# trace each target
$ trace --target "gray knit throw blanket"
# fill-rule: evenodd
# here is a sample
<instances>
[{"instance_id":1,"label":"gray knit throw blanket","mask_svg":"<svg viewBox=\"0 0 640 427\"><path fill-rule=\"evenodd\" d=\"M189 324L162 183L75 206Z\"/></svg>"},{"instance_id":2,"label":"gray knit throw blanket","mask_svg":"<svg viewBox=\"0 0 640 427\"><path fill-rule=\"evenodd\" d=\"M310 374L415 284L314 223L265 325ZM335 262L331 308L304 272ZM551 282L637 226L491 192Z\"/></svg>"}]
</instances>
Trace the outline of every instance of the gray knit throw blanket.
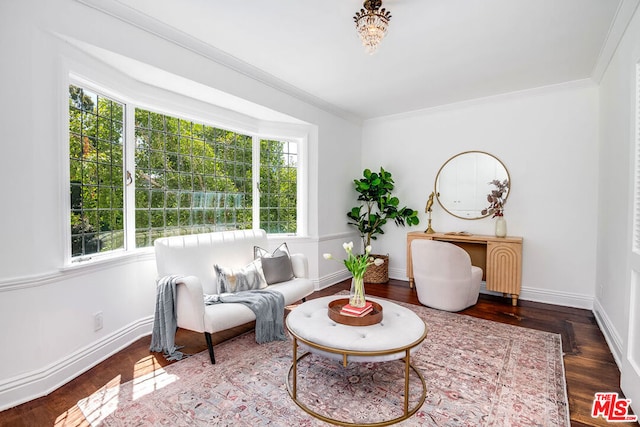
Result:
<instances>
[{"instance_id":1,"label":"gray knit throw blanket","mask_svg":"<svg viewBox=\"0 0 640 427\"><path fill-rule=\"evenodd\" d=\"M284 296L279 292L275 290L263 289L221 294L217 295L205 295L204 301L206 305L221 303L240 303L245 305L254 312L256 319L255 333L256 337L256 342L260 344L277 340L287 340L284 330Z\"/></svg>"},{"instance_id":2,"label":"gray knit throw blanket","mask_svg":"<svg viewBox=\"0 0 640 427\"><path fill-rule=\"evenodd\" d=\"M159 279L157 283L157 288L155 313L151 340L150 351L155 352L162 352L167 360L181 360L185 355L179 351L175 344L175 335L177 328L176 301L176 284L182 276L174 275L170 275Z\"/></svg>"}]
</instances>

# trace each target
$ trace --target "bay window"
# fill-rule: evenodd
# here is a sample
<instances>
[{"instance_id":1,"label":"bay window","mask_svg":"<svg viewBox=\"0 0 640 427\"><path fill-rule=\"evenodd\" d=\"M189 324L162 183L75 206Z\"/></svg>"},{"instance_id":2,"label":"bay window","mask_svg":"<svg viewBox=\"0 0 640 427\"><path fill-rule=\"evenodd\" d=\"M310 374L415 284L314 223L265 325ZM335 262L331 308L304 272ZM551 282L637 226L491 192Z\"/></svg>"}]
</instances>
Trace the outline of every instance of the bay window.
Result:
<instances>
[{"instance_id":1,"label":"bay window","mask_svg":"<svg viewBox=\"0 0 640 427\"><path fill-rule=\"evenodd\" d=\"M71 258L79 260L92 254L151 246L157 237L256 227L264 228L269 233L295 234L297 230L298 152L299 142L288 138L262 138L254 133L233 131L216 126L139 107L132 102L121 102L84 87L71 84L69 88L69 141ZM132 153L133 159L127 160L125 153ZM127 109L132 109L133 114L126 115ZM127 135L133 135L133 140L127 140Z\"/></svg>"}]
</instances>

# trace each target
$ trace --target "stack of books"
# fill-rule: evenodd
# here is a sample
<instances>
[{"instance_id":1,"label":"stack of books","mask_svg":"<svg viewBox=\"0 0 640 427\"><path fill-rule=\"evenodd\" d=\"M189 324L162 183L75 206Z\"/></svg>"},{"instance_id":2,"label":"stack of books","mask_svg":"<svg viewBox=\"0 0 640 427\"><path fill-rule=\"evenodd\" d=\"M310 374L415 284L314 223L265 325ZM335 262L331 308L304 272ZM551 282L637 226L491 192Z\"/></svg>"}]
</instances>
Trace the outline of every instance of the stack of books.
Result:
<instances>
[{"instance_id":1,"label":"stack of books","mask_svg":"<svg viewBox=\"0 0 640 427\"><path fill-rule=\"evenodd\" d=\"M366 301L365 306L360 308L354 307L349 304L344 305L339 313L342 315L354 317L362 317L368 314L373 310L373 306L370 301Z\"/></svg>"}]
</instances>

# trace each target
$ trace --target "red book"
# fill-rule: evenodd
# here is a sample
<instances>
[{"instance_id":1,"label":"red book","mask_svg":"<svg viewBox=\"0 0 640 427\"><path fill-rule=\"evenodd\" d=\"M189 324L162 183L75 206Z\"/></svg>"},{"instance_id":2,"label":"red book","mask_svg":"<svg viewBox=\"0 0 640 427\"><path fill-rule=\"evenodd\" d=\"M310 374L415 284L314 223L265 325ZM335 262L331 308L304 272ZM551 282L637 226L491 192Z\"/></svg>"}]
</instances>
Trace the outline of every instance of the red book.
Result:
<instances>
[{"instance_id":1,"label":"red book","mask_svg":"<svg viewBox=\"0 0 640 427\"><path fill-rule=\"evenodd\" d=\"M359 316L367 313L372 310L373 306L371 302L367 300L364 307L354 307L349 304L347 304L341 308L341 313L344 314L346 313Z\"/></svg>"},{"instance_id":2,"label":"red book","mask_svg":"<svg viewBox=\"0 0 640 427\"><path fill-rule=\"evenodd\" d=\"M354 313L347 311L342 310L341 309L340 314L344 316L357 317L361 317L365 316L373 311L373 307L372 306L359 314Z\"/></svg>"}]
</instances>

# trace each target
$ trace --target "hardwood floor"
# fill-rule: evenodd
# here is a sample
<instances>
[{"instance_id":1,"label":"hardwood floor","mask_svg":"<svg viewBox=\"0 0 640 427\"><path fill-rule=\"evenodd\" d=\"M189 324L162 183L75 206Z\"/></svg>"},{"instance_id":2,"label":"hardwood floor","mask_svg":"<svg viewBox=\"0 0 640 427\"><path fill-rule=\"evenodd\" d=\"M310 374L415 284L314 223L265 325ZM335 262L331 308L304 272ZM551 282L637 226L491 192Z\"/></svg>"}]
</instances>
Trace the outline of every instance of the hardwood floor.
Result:
<instances>
[{"instance_id":1,"label":"hardwood floor","mask_svg":"<svg viewBox=\"0 0 640 427\"><path fill-rule=\"evenodd\" d=\"M619 371L591 311L524 301L519 301L518 307L512 307L511 300L481 294L478 304L461 313L499 322L562 334L565 368L572 427L610 425L601 418L593 419L590 414L595 392L621 392L619 385ZM170 363L157 355L149 352L150 337L144 337L47 396L32 401L0 413L0 426L14 427L23 426L85 426L89 425L76 405L79 400L88 396L108 383L124 383ZM387 284L366 284L367 294L419 305L415 291L404 281L392 280ZM175 341L185 347L181 350L187 353L196 353L207 349L203 334L179 330ZM252 328L252 323L214 336L214 345ZM311 298L333 294L349 286L346 281L313 294ZM638 425L635 423L618 423L618 425Z\"/></svg>"}]
</instances>

